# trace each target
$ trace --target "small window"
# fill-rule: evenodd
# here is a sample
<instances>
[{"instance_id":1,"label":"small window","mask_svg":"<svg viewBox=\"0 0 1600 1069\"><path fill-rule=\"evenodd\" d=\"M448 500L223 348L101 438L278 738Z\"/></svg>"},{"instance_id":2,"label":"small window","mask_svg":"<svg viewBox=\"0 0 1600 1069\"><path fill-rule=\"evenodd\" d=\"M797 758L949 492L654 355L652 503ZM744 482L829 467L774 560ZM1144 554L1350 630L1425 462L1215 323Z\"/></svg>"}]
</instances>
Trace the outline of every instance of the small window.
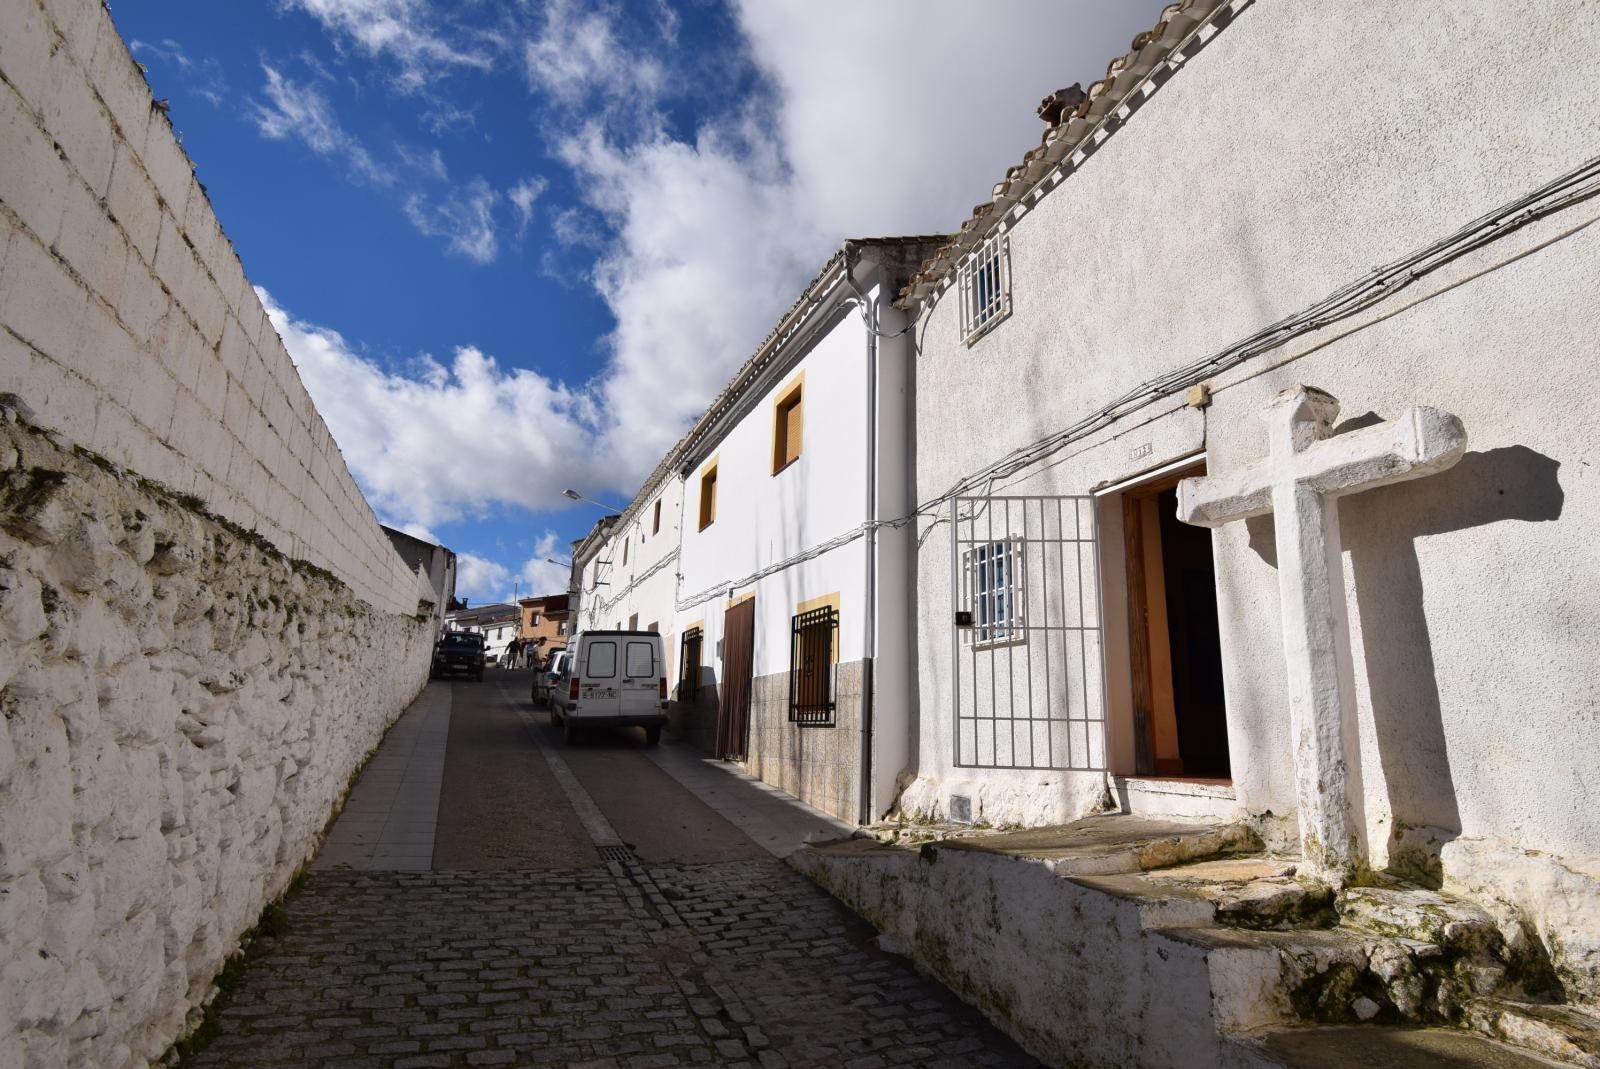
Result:
<instances>
[{"instance_id":1,"label":"small window","mask_svg":"<svg viewBox=\"0 0 1600 1069\"><path fill-rule=\"evenodd\" d=\"M715 520L717 477L717 466L713 465L702 474L700 482L699 529L703 530L711 525Z\"/></svg>"},{"instance_id":2,"label":"small window","mask_svg":"<svg viewBox=\"0 0 1600 1069\"><path fill-rule=\"evenodd\" d=\"M662 503L659 499L655 502L653 509L652 534L658 534L660 530Z\"/></svg>"},{"instance_id":3,"label":"small window","mask_svg":"<svg viewBox=\"0 0 1600 1069\"><path fill-rule=\"evenodd\" d=\"M958 286L960 293L963 339L969 346L1008 315L1011 309L1011 300L1007 240L1005 235L998 235L981 244L963 263L958 272Z\"/></svg>"},{"instance_id":4,"label":"small window","mask_svg":"<svg viewBox=\"0 0 1600 1069\"><path fill-rule=\"evenodd\" d=\"M541 621L541 615L536 613L532 615L531 622L531 626L538 626Z\"/></svg>"},{"instance_id":5,"label":"small window","mask_svg":"<svg viewBox=\"0 0 1600 1069\"><path fill-rule=\"evenodd\" d=\"M653 642L643 641L633 641L626 644L625 675L630 678L653 677L658 676Z\"/></svg>"},{"instance_id":6,"label":"small window","mask_svg":"<svg viewBox=\"0 0 1600 1069\"><path fill-rule=\"evenodd\" d=\"M1011 641L1022 636L1024 595L1022 545L1015 541L997 541L972 547L964 555L968 599L973 608L973 627L969 633L970 641L981 644Z\"/></svg>"},{"instance_id":7,"label":"small window","mask_svg":"<svg viewBox=\"0 0 1600 1069\"><path fill-rule=\"evenodd\" d=\"M628 622L628 630L633 631L638 630L638 613L630 615Z\"/></svg>"},{"instance_id":8,"label":"small window","mask_svg":"<svg viewBox=\"0 0 1600 1069\"><path fill-rule=\"evenodd\" d=\"M833 725L836 705L833 687L833 665L835 657L838 610L828 606L799 614L792 618L791 674L790 687L790 721L812 725Z\"/></svg>"},{"instance_id":9,"label":"small window","mask_svg":"<svg viewBox=\"0 0 1600 1069\"><path fill-rule=\"evenodd\" d=\"M557 624L557 636L565 636L567 633L567 625L564 621Z\"/></svg>"},{"instance_id":10,"label":"small window","mask_svg":"<svg viewBox=\"0 0 1600 1069\"><path fill-rule=\"evenodd\" d=\"M659 633L659 627L658 622L653 622L646 625L645 630L652 633Z\"/></svg>"},{"instance_id":11,"label":"small window","mask_svg":"<svg viewBox=\"0 0 1600 1069\"><path fill-rule=\"evenodd\" d=\"M802 383L797 383L779 398L775 404L773 439L773 462L772 473L776 474L797 460L801 454L803 427Z\"/></svg>"},{"instance_id":12,"label":"small window","mask_svg":"<svg viewBox=\"0 0 1600 1069\"><path fill-rule=\"evenodd\" d=\"M625 565L628 563L629 547L629 541L625 539L623 545L622 564Z\"/></svg>"},{"instance_id":13,"label":"small window","mask_svg":"<svg viewBox=\"0 0 1600 1069\"><path fill-rule=\"evenodd\" d=\"M583 675L594 678L614 678L616 674L616 664L617 656L616 643L611 641L594 641L587 646L587 657Z\"/></svg>"}]
</instances>

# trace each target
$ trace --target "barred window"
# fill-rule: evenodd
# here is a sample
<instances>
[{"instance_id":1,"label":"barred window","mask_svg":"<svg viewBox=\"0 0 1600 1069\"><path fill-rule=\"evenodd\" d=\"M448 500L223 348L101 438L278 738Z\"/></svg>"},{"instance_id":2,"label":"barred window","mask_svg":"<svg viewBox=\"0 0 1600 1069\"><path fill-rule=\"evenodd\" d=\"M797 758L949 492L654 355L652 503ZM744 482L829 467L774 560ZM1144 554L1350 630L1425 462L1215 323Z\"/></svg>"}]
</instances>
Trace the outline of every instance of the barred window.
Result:
<instances>
[{"instance_id":1,"label":"barred window","mask_svg":"<svg viewBox=\"0 0 1600 1069\"><path fill-rule=\"evenodd\" d=\"M973 627L969 633L971 641L978 644L1004 642L1022 636L1025 596L1022 547L1020 542L1007 540L978 544L963 553L968 602L973 608Z\"/></svg>"},{"instance_id":2,"label":"barred window","mask_svg":"<svg viewBox=\"0 0 1600 1069\"><path fill-rule=\"evenodd\" d=\"M838 623L838 610L829 606L801 613L793 617L791 657L790 721L802 724L827 726L833 724L836 707L833 674Z\"/></svg>"},{"instance_id":3,"label":"barred window","mask_svg":"<svg viewBox=\"0 0 1600 1069\"><path fill-rule=\"evenodd\" d=\"M1011 306L1008 247L1006 236L1002 234L985 241L962 263L958 273L958 287L960 295L963 339L969 346L1009 314Z\"/></svg>"}]
</instances>

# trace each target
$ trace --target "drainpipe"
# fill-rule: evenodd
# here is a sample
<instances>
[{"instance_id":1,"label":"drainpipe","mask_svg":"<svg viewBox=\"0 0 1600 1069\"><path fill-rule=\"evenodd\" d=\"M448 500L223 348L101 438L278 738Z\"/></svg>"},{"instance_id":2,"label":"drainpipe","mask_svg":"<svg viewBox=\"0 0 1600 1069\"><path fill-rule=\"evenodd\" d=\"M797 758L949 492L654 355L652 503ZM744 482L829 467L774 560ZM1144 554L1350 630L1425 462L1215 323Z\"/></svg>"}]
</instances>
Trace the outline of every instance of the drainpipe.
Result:
<instances>
[{"instance_id":1,"label":"drainpipe","mask_svg":"<svg viewBox=\"0 0 1600 1069\"><path fill-rule=\"evenodd\" d=\"M868 527L864 541L864 596L865 658L862 675L862 712L858 824L867 825L873 821L872 802L874 739L874 671L876 656L876 555L878 508L877 497L877 369L878 351L877 306L857 285L853 273L859 253L847 245L844 261L844 280L860 301L867 338L866 381L867 428L866 473L866 512Z\"/></svg>"}]
</instances>

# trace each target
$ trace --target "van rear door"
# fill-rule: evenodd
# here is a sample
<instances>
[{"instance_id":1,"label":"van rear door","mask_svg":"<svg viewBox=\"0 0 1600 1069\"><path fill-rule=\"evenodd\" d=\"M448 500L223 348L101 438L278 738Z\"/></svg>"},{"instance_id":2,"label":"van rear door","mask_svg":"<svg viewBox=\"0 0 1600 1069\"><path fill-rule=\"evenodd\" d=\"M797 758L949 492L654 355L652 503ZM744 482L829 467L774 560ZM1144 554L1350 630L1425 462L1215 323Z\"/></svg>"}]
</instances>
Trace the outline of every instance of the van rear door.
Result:
<instances>
[{"instance_id":1,"label":"van rear door","mask_svg":"<svg viewBox=\"0 0 1600 1069\"><path fill-rule=\"evenodd\" d=\"M660 659L660 638L654 635L641 635L637 637L627 636L623 637L623 674L620 693L620 716L649 716L660 713L662 704L660 681L665 674Z\"/></svg>"},{"instance_id":2,"label":"van rear door","mask_svg":"<svg viewBox=\"0 0 1600 1069\"><path fill-rule=\"evenodd\" d=\"M620 654L616 638L586 638L580 653L581 663L575 666L574 671L580 682L578 713L584 717L616 717L621 711L619 664Z\"/></svg>"}]
</instances>

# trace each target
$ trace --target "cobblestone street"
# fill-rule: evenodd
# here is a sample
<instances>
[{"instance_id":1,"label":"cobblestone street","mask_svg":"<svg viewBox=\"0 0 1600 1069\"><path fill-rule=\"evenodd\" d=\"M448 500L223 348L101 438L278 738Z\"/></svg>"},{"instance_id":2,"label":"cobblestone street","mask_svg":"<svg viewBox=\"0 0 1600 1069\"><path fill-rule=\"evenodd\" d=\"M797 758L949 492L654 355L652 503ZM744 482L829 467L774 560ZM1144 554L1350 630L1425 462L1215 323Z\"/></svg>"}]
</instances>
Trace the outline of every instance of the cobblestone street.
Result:
<instances>
[{"instance_id":1,"label":"cobblestone street","mask_svg":"<svg viewBox=\"0 0 1600 1069\"><path fill-rule=\"evenodd\" d=\"M455 684L449 746L468 746L462 724L477 722L498 760L516 762L548 809L531 815L506 806L488 865L441 841L433 844L434 866L416 871L416 821L410 821L411 853L370 849L366 862L319 864L288 903L286 932L258 940L209 1046L189 1063L197 1067L415 1067L543 1065L647 1067L686 1064L776 1066L1001 1066L1037 1064L944 988L875 945L873 930L710 808L673 777L666 752L652 759L636 732L601 738L562 755L543 715L516 708L517 675L501 673L506 686ZM487 799L466 796L506 788L497 775L453 778L447 770L439 802L438 834L446 836L453 810L481 807ZM716 771L723 808L745 791L751 806L775 804L772 794ZM630 842L631 827L671 812L679 835ZM576 828L595 840L581 864L571 865ZM542 826L566 867L552 868L538 845ZM359 788L346 812L359 815ZM343 841L337 825L328 851Z\"/></svg>"}]
</instances>

